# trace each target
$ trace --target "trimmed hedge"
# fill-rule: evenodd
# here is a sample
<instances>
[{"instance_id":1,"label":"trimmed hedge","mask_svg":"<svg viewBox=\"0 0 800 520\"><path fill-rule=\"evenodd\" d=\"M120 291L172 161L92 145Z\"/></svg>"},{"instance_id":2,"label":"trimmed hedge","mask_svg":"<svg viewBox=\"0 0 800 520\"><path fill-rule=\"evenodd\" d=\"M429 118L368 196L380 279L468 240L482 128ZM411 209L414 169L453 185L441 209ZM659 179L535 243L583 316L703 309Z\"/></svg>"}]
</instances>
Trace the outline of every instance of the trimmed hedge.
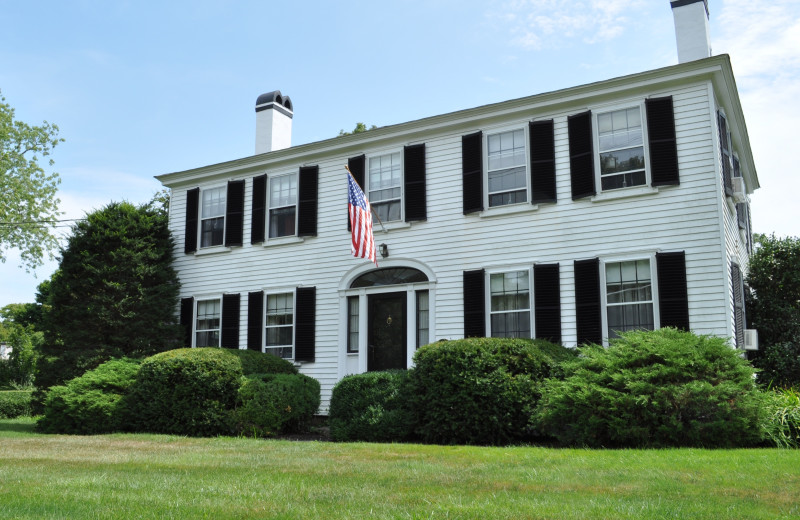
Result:
<instances>
[{"instance_id":1,"label":"trimmed hedge","mask_svg":"<svg viewBox=\"0 0 800 520\"><path fill-rule=\"evenodd\" d=\"M235 413L236 429L241 435L257 437L270 437L277 434L294 433L302 431L308 427L320 404L320 384L316 379L300 374L256 374L244 378L237 395L237 407Z\"/></svg>"},{"instance_id":2,"label":"trimmed hedge","mask_svg":"<svg viewBox=\"0 0 800 520\"><path fill-rule=\"evenodd\" d=\"M10 390L8 391L0 391L0 418L4 419L13 418L31 415L31 390Z\"/></svg>"},{"instance_id":3,"label":"trimmed hedge","mask_svg":"<svg viewBox=\"0 0 800 520\"><path fill-rule=\"evenodd\" d=\"M669 328L653 331L635 331L624 333L607 348L595 345L584 347L578 360L563 364L565 379L547 381L532 424L565 445L600 447L657 447L680 446L729 447L753 445L761 441L764 399L753 382L754 368L721 338L702 336Z\"/></svg>"},{"instance_id":4,"label":"trimmed hedge","mask_svg":"<svg viewBox=\"0 0 800 520\"><path fill-rule=\"evenodd\" d=\"M413 433L413 419L406 402L407 395L405 387L409 372L405 370L393 370L381 372L371 372L346 376L333 388L328 417L331 439L338 441L397 442L409 440Z\"/></svg>"},{"instance_id":5,"label":"trimmed hedge","mask_svg":"<svg viewBox=\"0 0 800 520\"><path fill-rule=\"evenodd\" d=\"M415 368L409 372L408 399L413 415L416 433L424 442L446 444L480 444L501 445L529 440L535 433L529 426L529 419L539 400L541 381L553 375L558 363L553 357L569 357L568 349L543 340L499 338L469 338L431 344L418 349L414 356Z\"/></svg>"},{"instance_id":6,"label":"trimmed hedge","mask_svg":"<svg viewBox=\"0 0 800 520\"><path fill-rule=\"evenodd\" d=\"M37 423L37 430L44 433L93 434L119 431L123 429L124 405L124 397L136 378L141 361L130 359L120 359L106 362L81 376L68 381L65 385L51 387L46 394L44 405L44 415Z\"/></svg>"}]
</instances>

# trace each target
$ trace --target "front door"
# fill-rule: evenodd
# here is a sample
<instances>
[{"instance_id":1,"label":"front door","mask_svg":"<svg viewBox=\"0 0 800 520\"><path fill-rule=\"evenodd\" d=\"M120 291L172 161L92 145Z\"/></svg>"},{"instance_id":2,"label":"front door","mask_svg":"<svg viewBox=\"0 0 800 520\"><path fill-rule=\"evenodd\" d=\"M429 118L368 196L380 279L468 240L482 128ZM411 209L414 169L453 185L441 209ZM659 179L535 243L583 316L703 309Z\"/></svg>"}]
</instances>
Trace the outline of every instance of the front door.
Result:
<instances>
[{"instance_id":1,"label":"front door","mask_svg":"<svg viewBox=\"0 0 800 520\"><path fill-rule=\"evenodd\" d=\"M368 295L368 371L377 371L393 369L407 369L406 292L394 292Z\"/></svg>"}]
</instances>

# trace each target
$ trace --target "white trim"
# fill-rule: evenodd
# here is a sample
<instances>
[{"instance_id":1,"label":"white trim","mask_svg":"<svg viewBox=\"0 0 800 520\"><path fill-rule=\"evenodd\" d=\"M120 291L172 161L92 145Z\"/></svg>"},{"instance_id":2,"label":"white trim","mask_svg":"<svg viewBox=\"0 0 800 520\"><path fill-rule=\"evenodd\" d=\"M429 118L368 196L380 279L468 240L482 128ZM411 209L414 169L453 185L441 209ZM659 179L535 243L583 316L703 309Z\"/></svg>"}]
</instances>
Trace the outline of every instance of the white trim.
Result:
<instances>
[{"instance_id":1,"label":"white trim","mask_svg":"<svg viewBox=\"0 0 800 520\"><path fill-rule=\"evenodd\" d=\"M512 207L521 207L526 204L526 211L531 207L532 193L532 189L530 179L530 146L529 125L527 120L508 124L508 123L491 127L487 127L482 132L482 161L483 205L484 209L479 215L483 217L488 216L490 212L500 211L505 208ZM526 200L522 202L497 206L490 206L489 181L489 167L488 163L489 157L488 140L490 136L504 133L517 131L522 129L523 135L523 142L525 153L525 159L524 163L525 173L525 182Z\"/></svg>"},{"instance_id":2,"label":"white trim","mask_svg":"<svg viewBox=\"0 0 800 520\"><path fill-rule=\"evenodd\" d=\"M370 198L370 160L387 156L398 154L400 163L400 195L399 199L400 209L400 217L396 220L387 220L383 222L386 226L387 231L395 228L395 226L389 227L390 224L406 224L405 219L405 164L404 149L402 146L398 148L396 147L371 152L365 155L365 166L364 193L372 206L373 202ZM374 224L378 224L376 229L380 227L376 218ZM384 201L378 201L379 204Z\"/></svg>"}]
</instances>

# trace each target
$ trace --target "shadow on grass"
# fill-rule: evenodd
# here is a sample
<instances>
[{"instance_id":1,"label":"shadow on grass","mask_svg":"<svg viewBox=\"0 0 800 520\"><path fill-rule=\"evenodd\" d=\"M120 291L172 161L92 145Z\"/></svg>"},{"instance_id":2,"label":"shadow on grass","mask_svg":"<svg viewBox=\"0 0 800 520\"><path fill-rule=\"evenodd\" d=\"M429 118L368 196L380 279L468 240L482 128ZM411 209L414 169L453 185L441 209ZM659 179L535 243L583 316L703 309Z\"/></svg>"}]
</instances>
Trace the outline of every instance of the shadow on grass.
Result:
<instances>
[{"instance_id":1,"label":"shadow on grass","mask_svg":"<svg viewBox=\"0 0 800 520\"><path fill-rule=\"evenodd\" d=\"M0 419L0 434L7 433L23 433L31 434L35 433L36 418L28 417L23 418L5 419Z\"/></svg>"}]
</instances>

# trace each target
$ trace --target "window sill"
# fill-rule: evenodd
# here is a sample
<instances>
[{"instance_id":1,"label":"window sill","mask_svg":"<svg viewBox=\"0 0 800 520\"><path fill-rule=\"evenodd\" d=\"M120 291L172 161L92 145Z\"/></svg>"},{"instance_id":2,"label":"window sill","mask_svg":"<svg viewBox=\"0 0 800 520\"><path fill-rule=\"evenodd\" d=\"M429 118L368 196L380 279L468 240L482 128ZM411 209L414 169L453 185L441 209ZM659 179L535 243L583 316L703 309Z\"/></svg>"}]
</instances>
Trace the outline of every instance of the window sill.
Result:
<instances>
[{"instance_id":1,"label":"window sill","mask_svg":"<svg viewBox=\"0 0 800 520\"><path fill-rule=\"evenodd\" d=\"M286 245L291 244L301 243L305 241L305 237L290 236L286 236L288 237L271 238L262 243L263 247L273 247Z\"/></svg>"},{"instance_id":2,"label":"window sill","mask_svg":"<svg viewBox=\"0 0 800 520\"><path fill-rule=\"evenodd\" d=\"M608 200L614 200L624 198L641 196L646 195L653 195L659 193L659 187L644 186L638 187L624 188L603 192L594 196L590 200L593 202L600 202Z\"/></svg>"},{"instance_id":3,"label":"window sill","mask_svg":"<svg viewBox=\"0 0 800 520\"><path fill-rule=\"evenodd\" d=\"M357 357L359 354L359 352L348 352L346 353L348 357Z\"/></svg>"},{"instance_id":4,"label":"window sill","mask_svg":"<svg viewBox=\"0 0 800 520\"><path fill-rule=\"evenodd\" d=\"M229 247L225 246L213 246L209 247L205 247L194 252L195 256L201 256L222 253L229 252L233 250Z\"/></svg>"},{"instance_id":5,"label":"window sill","mask_svg":"<svg viewBox=\"0 0 800 520\"><path fill-rule=\"evenodd\" d=\"M481 211L477 214L481 218L490 218L516 214L535 212L539 208L538 204L521 203L519 204L509 205L496 207Z\"/></svg>"},{"instance_id":6,"label":"window sill","mask_svg":"<svg viewBox=\"0 0 800 520\"><path fill-rule=\"evenodd\" d=\"M373 231L376 232L387 233L390 231L398 229L407 229L412 227L412 222L396 221L389 222L383 224L383 228L376 218L373 221Z\"/></svg>"}]
</instances>

